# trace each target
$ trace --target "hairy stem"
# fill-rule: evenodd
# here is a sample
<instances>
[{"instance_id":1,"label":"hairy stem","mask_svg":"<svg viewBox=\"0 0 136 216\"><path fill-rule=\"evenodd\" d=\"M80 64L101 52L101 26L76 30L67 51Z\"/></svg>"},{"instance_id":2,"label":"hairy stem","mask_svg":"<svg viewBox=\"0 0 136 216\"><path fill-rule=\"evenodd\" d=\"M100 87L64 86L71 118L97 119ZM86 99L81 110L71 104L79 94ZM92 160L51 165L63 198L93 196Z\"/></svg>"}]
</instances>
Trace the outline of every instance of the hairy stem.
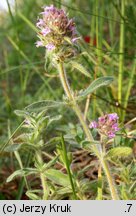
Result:
<instances>
[{"instance_id":1,"label":"hairy stem","mask_svg":"<svg viewBox=\"0 0 136 216\"><path fill-rule=\"evenodd\" d=\"M113 200L119 200L118 194L116 189L114 181L111 173L110 170L108 163L105 159L103 159L101 160L103 169L107 178L111 194Z\"/></svg>"},{"instance_id":2,"label":"hairy stem","mask_svg":"<svg viewBox=\"0 0 136 216\"><path fill-rule=\"evenodd\" d=\"M58 65L59 74L62 85L67 96L72 103L73 107L73 109L77 115L83 128L88 140L91 141L93 141L93 138L91 133L85 120L84 121L84 117L80 109L73 96L71 92L71 90L67 80L66 74L64 69L63 64L61 61Z\"/></svg>"},{"instance_id":3,"label":"hairy stem","mask_svg":"<svg viewBox=\"0 0 136 216\"><path fill-rule=\"evenodd\" d=\"M61 82L63 87L66 94L73 106L73 109L77 115L83 128L85 133L88 140L88 141L92 142L94 140L92 135L90 131L82 113L72 94L67 78L65 70L63 64L63 62L59 62L58 65L58 69ZM115 200L119 200L118 195L117 195L115 186L114 181L112 178L108 164L103 158L102 162L102 166L107 178L111 193L112 199ZM96 150L97 152L97 148L95 145L93 146Z\"/></svg>"},{"instance_id":4,"label":"hairy stem","mask_svg":"<svg viewBox=\"0 0 136 216\"><path fill-rule=\"evenodd\" d=\"M102 195L103 192L102 189L102 170L101 163L98 169L98 183L97 196L97 200L102 200L103 193Z\"/></svg>"},{"instance_id":5,"label":"hairy stem","mask_svg":"<svg viewBox=\"0 0 136 216\"><path fill-rule=\"evenodd\" d=\"M48 191L46 183L46 180L43 172L40 170L40 175L43 191L43 200L47 200L48 196ZM37 151L36 153L36 157L38 162L42 167L43 164L43 159L42 158L41 151Z\"/></svg>"}]
</instances>

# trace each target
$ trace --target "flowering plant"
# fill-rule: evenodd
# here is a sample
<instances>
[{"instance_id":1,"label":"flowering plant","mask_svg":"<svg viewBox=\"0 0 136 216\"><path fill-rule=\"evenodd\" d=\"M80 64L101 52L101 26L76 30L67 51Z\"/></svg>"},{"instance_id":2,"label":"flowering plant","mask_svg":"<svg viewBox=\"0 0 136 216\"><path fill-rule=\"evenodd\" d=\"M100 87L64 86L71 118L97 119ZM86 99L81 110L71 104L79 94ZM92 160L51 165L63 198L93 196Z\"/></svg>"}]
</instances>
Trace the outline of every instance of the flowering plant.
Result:
<instances>
[{"instance_id":1,"label":"flowering plant","mask_svg":"<svg viewBox=\"0 0 136 216\"><path fill-rule=\"evenodd\" d=\"M82 112L79 107L76 100L74 95L68 82L67 75L63 64L66 56L67 50L69 54L69 44L70 46L77 40L76 36L76 32L75 25L72 19L69 20L68 16L66 14L63 10L56 8L52 5L44 8L44 12L42 12L43 18L38 21L37 26L40 30L38 36L41 40L37 42L36 46L43 46L49 51L54 51L57 57L57 61L56 66L58 70L60 79L64 90L73 110L74 110L78 117L86 135L88 141L93 143L94 139L88 126L86 121L83 116ZM109 138L113 138L115 135L115 133L118 129L116 120L118 118L116 114L111 114L100 117L98 122L92 122L90 127L97 127L100 133L107 135ZM92 151L97 154L102 164L103 169L107 177L111 193L112 199L118 199L117 191L114 185L114 181L111 176L107 162L101 154L102 149L101 146L101 142L99 149L101 149L99 152L97 148L94 144L92 150ZM89 94L96 89L104 85L108 85L113 80L109 77L105 77L103 83L103 78L94 81L81 95L85 96ZM73 46L70 52L74 52ZM76 198L75 189L74 191L75 196ZM62 59L62 53L64 57ZM68 48L67 46L68 43ZM73 189L72 185L71 186Z\"/></svg>"},{"instance_id":2,"label":"flowering plant","mask_svg":"<svg viewBox=\"0 0 136 216\"><path fill-rule=\"evenodd\" d=\"M16 111L17 115L22 116L26 119L21 125L29 130L16 139L23 142L18 146L12 144L12 151L14 151L19 162L21 169L13 173L8 179L9 182L17 175L23 176L27 186L27 195L33 199L56 199L56 193L58 194L57 198L66 198L69 193L71 199L86 199L82 191L83 185L86 189L86 183L87 182L77 177L81 176L81 171L76 175L75 175L72 163L73 159L66 145L72 146L73 149L79 148L83 149L83 153L94 156L98 165L97 169L98 175L98 195L99 199L103 199L103 194L114 200L120 199L120 195L118 192L118 187L115 183L114 176L111 172L110 162L112 157L120 155L128 155L132 153L131 148L127 147L120 147L112 148L106 145L110 141L111 143L116 136L116 132L120 130L118 124L118 117L117 113L112 113L99 117L97 121L91 121L90 126L88 120L79 105L79 101L87 100L86 104L88 104L88 97L98 89L111 84L113 78L109 76L100 77L92 81L88 87L79 91L74 92L69 83L66 70L65 69L65 60L68 59L68 65L72 64L71 58L76 55L78 40L79 39L73 19L69 19L68 15L63 9L58 9L52 5L44 7L44 11L39 15L43 18L38 18L38 21L36 25L38 29L38 33L37 35L39 39L36 43L36 47L44 47L46 50L46 59L50 55L50 62L55 59L55 66L65 94L61 101L45 100L31 104L22 111ZM59 124L62 115L54 116L50 115L50 110L56 108L57 112L59 107L65 108L67 106L75 113L79 120L79 125L68 127L68 121L66 128ZM32 168L23 168L23 163L22 165L16 151L25 144L33 152L34 163ZM26 175L36 175L40 178L42 190L34 190L29 187L26 177ZM52 137L48 136L46 141L46 136L50 127L56 120L59 131L62 130L63 135L56 136L52 127L50 133ZM80 71L90 79L92 79L89 72L85 70L81 64L74 63ZM108 184L109 190L103 193L102 177L105 177ZM48 149L46 153L46 149L52 148L52 142L55 149L53 156L48 154ZM95 139L93 128L97 130L100 135L100 139L96 140ZM64 197L62 196L62 191L66 193ZM85 110L88 110L87 106L85 104ZM45 161L44 155L47 157ZM101 185L101 189L100 191L99 185ZM64 130L66 133L64 136Z\"/></svg>"},{"instance_id":3,"label":"flowering plant","mask_svg":"<svg viewBox=\"0 0 136 216\"><path fill-rule=\"evenodd\" d=\"M41 11L42 18L39 18L37 24L35 25L39 28L38 37L40 40L36 42L36 46L39 47L44 47L49 51L51 51L57 54L60 53L60 55L64 57L74 55L75 53L73 48L71 49L75 43L79 38L77 35L75 24L73 20L74 19L69 19L66 13L63 9L58 9L52 5L44 7L44 11L42 13Z\"/></svg>"}]
</instances>

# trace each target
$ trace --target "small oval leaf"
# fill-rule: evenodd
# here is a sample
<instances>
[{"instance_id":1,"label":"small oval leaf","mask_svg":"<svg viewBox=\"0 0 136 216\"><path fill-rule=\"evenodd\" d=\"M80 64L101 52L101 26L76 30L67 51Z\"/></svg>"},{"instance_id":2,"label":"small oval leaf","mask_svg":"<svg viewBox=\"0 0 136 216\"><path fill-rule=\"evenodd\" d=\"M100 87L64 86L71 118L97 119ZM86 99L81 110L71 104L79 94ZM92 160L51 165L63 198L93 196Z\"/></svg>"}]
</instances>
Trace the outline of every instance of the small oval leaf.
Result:
<instances>
[{"instance_id":1,"label":"small oval leaf","mask_svg":"<svg viewBox=\"0 0 136 216\"><path fill-rule=\"evenodd\" d=\"M68 175L65 174L58 170L53 169L49 169L45 171L44 174L45 176L56 184L66 187L70 186L69 178Z\"/></svg>"},{"instance_id":2,"label":"small oval leaf","mask_svg":"<svg viewBox=\"0 0 136 216\"><path fill-rule=\"evenodd\" d=\"M21 148L22 144L12 144L8 146L3 150L6 152L13 152L19 150Z\"/></svg>"},{"instance_id":3,"label":"small oval leaf","mask_svg":"<svg viewBox=\"0 0 136 216\"><path fill-rule=\"evenodd\" d=\"M36 194L37 193L35 192L40 193L42 192L39 190L28 190L26 193L27 196L32 200L39 200L42 198Z\"/></svg>"},{"instance_id":4,"label":"small oval leaf","mask_svg":"<svg viewBox=\"0 0 136 216\"><path fill-rule=\"evenodd\" d=\"M64 102L60 102L48 100L44 100L42 101L36 102L26 107L25 108L26 111L30 111L37 112L42 111L47 109L52 108L63 106L66 104Z\"/></svg>"}]
</instances>

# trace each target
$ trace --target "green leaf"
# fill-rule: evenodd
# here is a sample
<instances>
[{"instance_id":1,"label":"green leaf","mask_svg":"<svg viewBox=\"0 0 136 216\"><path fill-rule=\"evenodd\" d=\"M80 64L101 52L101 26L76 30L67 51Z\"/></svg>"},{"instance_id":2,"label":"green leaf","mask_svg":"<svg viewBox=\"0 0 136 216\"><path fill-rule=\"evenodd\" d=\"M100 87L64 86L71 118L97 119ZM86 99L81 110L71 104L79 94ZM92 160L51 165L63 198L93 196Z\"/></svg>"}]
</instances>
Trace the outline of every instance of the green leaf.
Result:
<instances>
[{"instance_id":1,"label":"green leaf","mask_svg":"<svg viewBox=\"0 0 136 216\"><path fill-rule=\"evenodd\" d=\"M45 147L50 146L51 146L55 144L56 146L56 143L60 142L60 137L54 137L52 138L45 143L44 146L47 146Z\"/></svg>"},{"instance_id":2,"label":"green leaf","mask_svg":"<svg viewBox=\"0 0 136 216\"><path fill-rule=\"evenodd\" d=\"M56 184L66 187L69 187L67 186L71 187L70 184L68 175L65 174L58 170L52 169L48 169L50 170L46 170L44 174L45 176Z\"/></svg>"},{"instance_id":3,"label":"green leaf","mask_svg":"<svg viewBox=\"0 0 136 216\"><path fill-rule=\"evenodd\" d=\"M22 144L12 144L8 146L3 150L6 152L13 152L19 150Z\"/></svg>"},{"instance_id":4,"label":"green leaf","mask_svg":"<svg viewBox=\"0 0 136 216\"><path fill-rule=\"evenodd\" d=\"M7 179L6 182L8 182L12 181L15 177L19 176L23 177L21 176L24 176L24 174L23 170L17 170L11 174Z\"/></svg>"},{"instance_id":5,"label":"green leaf","mask_svg":"<svg viewBox=\"0 0 136 216\"><path fill-rule=\"evenodd\" d=\"M49 126L52 122L57 121L59 121L62 117L62 115L59 115L55 116L49 119L47 126Z\"/></svg>"},{"instance_id":6,"label":"green leaf","mask_svg":"<svg viewBox=\"0 0 136 216\"><path fill-rule=\"evenodd\" d=\"M37 193L41 193L41 191L39 190L28 190L26 193L27 196L32 200L41 200L41 197L36 194Z\"/></svg>"},{"instance_id":7,"label":"green leaf","mask_svg":"<svg viewBox=\"0 0 136 216\"><path fill-rule=\"evenodd\" d=\"M44 100L42 101L36 102L26 107L25 108L26 111L30 111L37 112L51 108L55 108L57 107L64 106L65 104L64 102L60 102L48 100Z\"/></svg>"},{"instance_id":8,"label":"green leaf","mask_svg":"<svg viewBox=\"0 0 136 216\"><path fill-rule=\"evenodd\" d=\"M10 182L11 181L15 178L19 176L21 177L29 175L34 174L38 172L37 169L31 168L25 168L23 169L17 170L10 175L7 179L6 182Z\"/></svg>"},{"instance_id":9,"label":"green leaf","mask_svg":"<svg viewBox=\"0 0 136 216\"><path fill-rule=\"evenodd\" d=\"M86 56L89 60L91 62L95 65L97 65L96 57L95 57L94 53L90 52L92 53L89 53L85 51L81 53L81 55Z\"/></svg>"},{"instance_id":10,"label":"green leaf","mask_svg":"<svg viewBox=\"0 0 136 216\"><path fill-rule=\"evenodd\" d=\"M67 195L71 193L72 191L71 187L65 187L61 188L57 190L57 194L65 195L66 194Z\"/></svg>"},{"instance_id":11,"label":"green leaf","mask_svg":"<svg viewBox=\"0 0 136 216\"><path fill-rule=\"evenodd\" d=\"M94 140L90 142L91 141L83 140L80 145L81 145L82 148L88 149L88 150L92 148L92 145L100 145L100 141L96 141Z\"/></svg>"},{"instance_id":12,"label":"green leaf","mask_svg":"<svg viewBox=\"0 0 136 216\"><path fill-rule=\"evenodd\" d=\"M43 165L42 170L44 171L48 169L56 163L59 157L59 155L58 155L55 157L46 164Z\"/></svg>"},{"instance_id":13,"label":"green leaf","mask_svg":"<svg viewBox=\"0 0 136 216\"><path fill-rule=\"evenodd\" d=\"M77 99L81 97L84 97L93 92L97 89L101 87L109 85L113 80L113 77L107 76L103 77L102 77L95 80L89 85L89 87L80 93Z\"/></svg>"},{"instance_id":14,"label":"green leaf","mask_svg":"<svg viewBox=\"0 0 136 216\"><path fill-rule=\"evenodd\" d=\"M91 74L80 64L74 61L70 62L71 65L72 63L72 68L74 69L75 68L76 69L83 74L88 77L91 78Z\"/></svg>"},{"instance_id":15,"label":"green leaf","mask_svg":"<svg viewBox=\"0 0 136 216\"><path fill-rule=\"evenodd\" d=\"M129 147L117 147L115 148L114 148L108 151L106 155L105 154L105 158L108 158L106 159L110 158L109 159L115 157L126 157L132 154L132 149Z\"/></svg>"},{"instance_id":16,"label":"green leaf","mask_svg":"<svg viewBox=\"0 0 136 216\"><path fill-rule=\"evenodd\" d=\"M27 117L31 114L29 112L22 110L15 110L14 113L18 116L25 117Z\"/></svg>"}]
</instances>

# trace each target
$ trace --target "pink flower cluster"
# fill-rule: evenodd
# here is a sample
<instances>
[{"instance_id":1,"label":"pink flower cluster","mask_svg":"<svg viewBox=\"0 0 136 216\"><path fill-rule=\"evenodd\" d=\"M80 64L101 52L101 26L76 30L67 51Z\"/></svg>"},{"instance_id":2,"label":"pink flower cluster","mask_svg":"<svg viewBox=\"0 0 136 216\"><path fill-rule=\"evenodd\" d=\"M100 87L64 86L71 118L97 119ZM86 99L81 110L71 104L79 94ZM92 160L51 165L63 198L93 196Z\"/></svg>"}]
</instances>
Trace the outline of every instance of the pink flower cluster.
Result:
<instances>
[{"instance_id":1,"label":"pink flower cluster","mask_svg":"<svg viewBox=\"0 0 136 216\"><path fill-rule=\"evenodd\" d=\"M113 114L107 114L103 116L98 118L98 121L92 121L89 126L91 127L89 128L97 128L100 134L102 134L108 137L109 138L114 138L116 133L119 129L118 124L118 118L119 118L117 114L115 113L111 113Z\"/></svg>"},{"instance_id":2,"label":"pink flower cluster","mask_svg":"<svg viewBox=\"0 0 136 216\"><path fill-rule=\"evenodd\" d=\"M68 37L72 44L73 43L78 39L76 35L76 30L74 21L72 19L68 19L68 18L64 10L55 8L53 5L49 6L44 7L44 11L41 13L42 17L43 18L38 19L38 21L36 25L39 29L40 30L38 34L38 36L40 40L36 42L36 46L39 47L45 47L49 50L53 50L63 45L66 41L65 38Z\"/></svg>"}]
</instances>

